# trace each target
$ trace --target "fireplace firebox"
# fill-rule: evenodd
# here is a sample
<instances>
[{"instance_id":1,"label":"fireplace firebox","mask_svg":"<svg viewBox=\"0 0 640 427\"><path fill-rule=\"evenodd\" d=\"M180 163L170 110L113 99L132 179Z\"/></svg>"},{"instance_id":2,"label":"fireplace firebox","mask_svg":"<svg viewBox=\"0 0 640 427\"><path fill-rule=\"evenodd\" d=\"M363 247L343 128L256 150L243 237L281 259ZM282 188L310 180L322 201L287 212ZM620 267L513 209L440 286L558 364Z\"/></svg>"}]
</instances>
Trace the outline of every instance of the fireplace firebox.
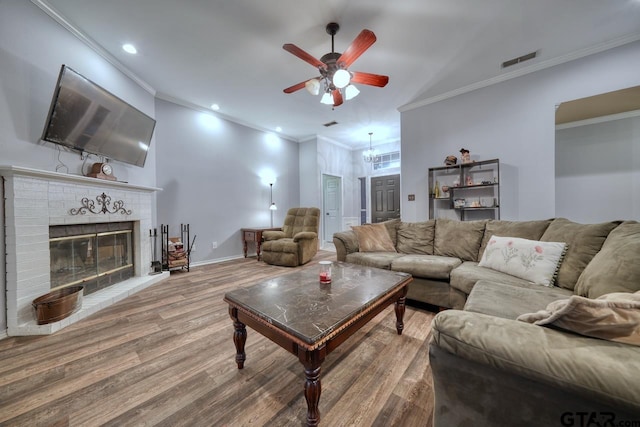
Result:
<instances>
[{"instance_id":1,"label":"fireplace firebox","mask_svg":"<svg viewBox=\"0 0 640 427\"><path fill-rule=\"evenodd\" d=\"M81 284L84 288L84 295L88 295L134 276L134 257L133 236L134 226L133 222L114 222L108 223L51 226L49 230L50 270L51 289L55 290Z\"/></svg>"}]
</instances>

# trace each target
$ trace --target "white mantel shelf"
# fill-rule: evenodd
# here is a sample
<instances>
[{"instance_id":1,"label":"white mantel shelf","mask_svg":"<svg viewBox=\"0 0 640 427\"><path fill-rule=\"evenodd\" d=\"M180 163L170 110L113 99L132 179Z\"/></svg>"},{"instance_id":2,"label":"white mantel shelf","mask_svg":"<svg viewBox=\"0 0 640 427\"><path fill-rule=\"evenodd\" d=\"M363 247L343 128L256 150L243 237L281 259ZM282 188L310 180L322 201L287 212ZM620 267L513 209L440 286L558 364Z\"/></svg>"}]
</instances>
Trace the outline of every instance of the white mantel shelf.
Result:
<instances>
[{"instance_id":1,"label":"white mantel shelf","mask_svg":"<svg viewBox=\"0 0 640 427\"><path fill-rule=\"evenodd\" d=\"M0 176L29 176L39 178L49 179L61 181L68 181L90 185L103 186L150 192L162 191L162 188L135 185L125 182L113 181L89 177L73 174L47 171L24 167L16 166L0 166Z\"/></svg>"}]
</instances>

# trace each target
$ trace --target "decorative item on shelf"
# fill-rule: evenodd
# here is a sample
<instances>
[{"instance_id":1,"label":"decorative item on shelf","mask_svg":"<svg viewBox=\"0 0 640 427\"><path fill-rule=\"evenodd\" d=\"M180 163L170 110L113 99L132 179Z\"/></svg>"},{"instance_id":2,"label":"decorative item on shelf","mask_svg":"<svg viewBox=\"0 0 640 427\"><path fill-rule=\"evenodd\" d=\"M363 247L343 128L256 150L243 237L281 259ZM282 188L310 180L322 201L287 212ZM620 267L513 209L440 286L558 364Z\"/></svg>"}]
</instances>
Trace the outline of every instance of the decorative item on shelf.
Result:
<instances>
[{"instance_id":1,"label":"decorative item on shelf","mask_svg":"<svg viewBox=\"0 0 640 427\"><path fill-rule=\"evenodd\" d=\"M476 200L471 203L470 207L474 208L478 208L482 207L481 202L478 200Z\"/></svg>"},{"instance_id":2,"label":"decorative item on shelf","mask_svg":"<svg viewBox=\"0 0 640 427\"><path fill-rule=\"evenodd\" d=\"M98 162L93 164L91 169L87 176L90 177L107 180L114 181L118 179L113 175L113 169L111 165L107 163Z\"/></svg>"},{"instance_id":3,"label":"decorative item on shelf","mask_svg":"<svg viewBox=\"0 0 640 427\"><path fill-rule=\"evenodd\" d=\"M433 197L436 198L440 198L440 188L439 183L437 180L434 186L433 193Z\"/></svg>"},{"instance_id":4,"label":"decorative item on shelf","mask_svg":"<svg viewBox=\"0 0 640 427\"><path fill-rule=\"evenodd\" d=\"M462 148L460 149L461 155L461 162L462 164L471 163L470 153L469 150L465 149L466 148Z\"/></svg>"},{"instance_id":5,"label":"decorative item on shelf","mask_svg":"<svg viewBox=\"0 0 640 427\"><path fill-rule=\"evenodd\" d=\"M484 180L480 182L482 183L480 184L487 185L493 184L493 182L488 180Z\"/></svg>"},{"instance_id":6,"label":"decorative item on shelf","mask_svg":"<svg viewBox=\"0 0 640 427\"><path fill-rule=\"evenodd\" d=\"M450 155L445 158L444 164L448 166L455 165L457 164L457 157L453 155Z\"/></svg>"},{"instance_id":7,"label":"decorative item on shelf","mask_svg":"<svg viewBox=\"0 0 640 427\"><path fill-rule=\"evenodd\" d=\"M460 185L460 179L457 175L453 182L453 187L459 187Z\"/></svg>"},{"instance_id":8,"label":"decorative item on shelf","mask_svg":"<svg viewBox=\"0 0 640 427\"><path fill-rule=\"evenodd\" d=\"M454 202L454 208L464 208L466 203L466 200L464 199L455 199Z\"/></svg>"},{"instance_id":9,"label":"decorative item on shelf","mask_svg":"<svg viewBox=\"0 0 640 427\"><path fill-rule=\"evenodd\" d=\"M440 188L442 188L442 197L448 197L449 186L448 185L444 185Z\"/></svg>"},{"instance_id":10,"label":"decorative item on shelf","mask_svg":"<svg viewBox=\"0 0 640 427\"><path fill-rule=\"evenodd\" d=\"M467 175L466 180L466 186L472 186L474 185L472 177L469 175Z\"/></svg>"}]
</instances>

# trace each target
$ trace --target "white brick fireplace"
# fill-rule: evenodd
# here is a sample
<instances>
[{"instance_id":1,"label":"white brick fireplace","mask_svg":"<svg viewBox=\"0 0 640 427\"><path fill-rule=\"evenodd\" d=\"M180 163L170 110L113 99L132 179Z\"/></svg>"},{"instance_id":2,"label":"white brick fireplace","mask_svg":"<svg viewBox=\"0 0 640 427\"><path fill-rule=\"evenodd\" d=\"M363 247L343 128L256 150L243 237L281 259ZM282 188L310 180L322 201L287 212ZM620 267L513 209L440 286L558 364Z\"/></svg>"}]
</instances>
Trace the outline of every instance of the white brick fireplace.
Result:
<instances>
[{"instance_id":1,"label":"white brick fireplace","mask_svg":"<svg viewBox=\"0 0 640 427\"><path fill-rule=\"evenodd\" d=\"M52 333L155 283L167 278L169 273L150 275L151 251L149 231L152 227L152 195L160 189L54 172L49 172L14 166L1 166L0 170L4 183L4 230L6 254L6 294L8 335L39 335ZM132 221L134 225L134 277L83 297L82 308L63 320L45 325L37 325L32 301L36 298L50 292L49 226L111 222ZM102 205L96 199L104 193L110 198L109 212L101 212ZM83 199L94 202L94 210L81 209L84 213L72 214L84 206ZM114 213L114 204L121 200L123 208Z\"/></svg>"}]
</instances>

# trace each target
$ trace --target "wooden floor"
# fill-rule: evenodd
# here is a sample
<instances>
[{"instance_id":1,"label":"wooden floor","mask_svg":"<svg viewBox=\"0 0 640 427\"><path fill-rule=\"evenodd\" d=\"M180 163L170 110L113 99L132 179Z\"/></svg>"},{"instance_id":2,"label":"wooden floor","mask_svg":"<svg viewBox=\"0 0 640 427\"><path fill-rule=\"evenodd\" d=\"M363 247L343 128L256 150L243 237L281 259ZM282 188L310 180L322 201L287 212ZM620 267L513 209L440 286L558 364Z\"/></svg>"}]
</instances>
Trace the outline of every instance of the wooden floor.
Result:
<instances>
[{"instance_id":1,"label":"wooden floor","mask_svg":"<svg viewBox=\"0 0 640 427\"><path fill-rule=\"evenodd\" d=\"M302 426L306 418L306 403L303 395L304 371L297 358L249 328L246 349L247 359L243 370L238 370L234 359L233 328L223 296L230 289L287 272L292 269L266 265L253 257L193 268L188 272L173 271L170 279L155 285L50 336L0 339L0 426ZM427 346L433 312L408 306L405 316L405 328L402 336L396 335L394 310L392 305L327 357L322 367L321 426L432 426L433 398ZM304 268L317 268L317 262L323 259L335 260L335 253L322 251Z\"/></svg>"}]
</instances>

